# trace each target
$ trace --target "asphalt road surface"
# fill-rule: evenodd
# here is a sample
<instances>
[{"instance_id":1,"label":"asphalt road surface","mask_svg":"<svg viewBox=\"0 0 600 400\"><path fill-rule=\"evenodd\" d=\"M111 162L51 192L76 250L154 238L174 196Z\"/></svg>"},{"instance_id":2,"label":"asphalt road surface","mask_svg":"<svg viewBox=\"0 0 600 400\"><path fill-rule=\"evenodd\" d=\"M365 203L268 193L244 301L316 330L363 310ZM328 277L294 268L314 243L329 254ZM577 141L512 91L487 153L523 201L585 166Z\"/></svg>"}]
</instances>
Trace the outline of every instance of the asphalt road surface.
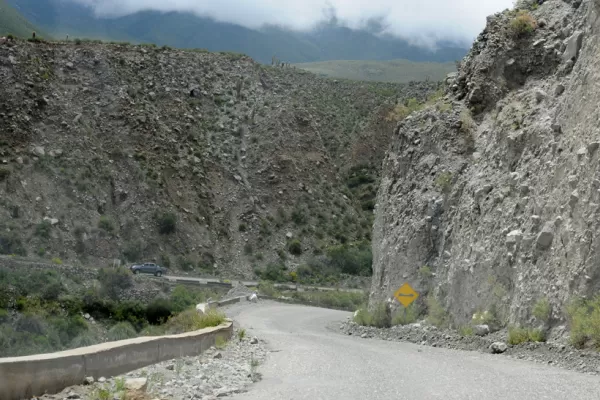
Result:
<instances>
[{"instance_id":1,"label":"asphalt road surface","mask_svg":"<svg viewBox=\"0 0 600 400\"><path fill-rule=\"evenodd\" d=\"M397 342L392 342L341 335L333 330L350 314L346 312L269 302L257 305L247 304L231 310L236 321L250 333L266 340L272 352L265 363L257 369L264 377L246 393L236 395L234 399L272 400L365 399L410 400L452 399L503 400L556 400L560 399L579 400L600 399L600 378L593 376L528 362L508 359L504 356L435 348Z\"/></svg>"}]
</instances>

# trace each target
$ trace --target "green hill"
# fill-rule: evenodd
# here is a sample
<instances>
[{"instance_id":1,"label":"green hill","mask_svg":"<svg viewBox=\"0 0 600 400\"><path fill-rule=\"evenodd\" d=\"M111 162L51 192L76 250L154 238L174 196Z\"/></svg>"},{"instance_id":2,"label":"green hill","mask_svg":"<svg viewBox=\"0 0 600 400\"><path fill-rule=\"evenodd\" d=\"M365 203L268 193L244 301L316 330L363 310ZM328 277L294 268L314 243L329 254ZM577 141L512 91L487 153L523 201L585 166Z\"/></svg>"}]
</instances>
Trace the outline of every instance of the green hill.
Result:
<instances>
[{"instance_id":1,"label":"green hill","mask_svg":"<svg viewBox=\"0 0 600 400\"><path fill-rule=\"evenodd\" d=\"M423 81L428 79L434 81L439 81L445 78L447 74L456 71L455 63L416 62L405 60L379 61L351 60L336 60L334 61L329 61L294 64L299 68L324 76L333 77L343 79L370 81L395 82L402 83L413 81Z\"/></svg>"},{"instance_id":2,"label":"green hill","mask_svg":"<svg viewBox=\"0 0 600 400\"><path fill-rule=\"evenodd\" d=\"M11 6L7 4L5 0L0 0L0 35L13 34L13 35L26 38L31 36L34 31L39 34L45 36L45 35Z\"/></svg>"}]
</instances>

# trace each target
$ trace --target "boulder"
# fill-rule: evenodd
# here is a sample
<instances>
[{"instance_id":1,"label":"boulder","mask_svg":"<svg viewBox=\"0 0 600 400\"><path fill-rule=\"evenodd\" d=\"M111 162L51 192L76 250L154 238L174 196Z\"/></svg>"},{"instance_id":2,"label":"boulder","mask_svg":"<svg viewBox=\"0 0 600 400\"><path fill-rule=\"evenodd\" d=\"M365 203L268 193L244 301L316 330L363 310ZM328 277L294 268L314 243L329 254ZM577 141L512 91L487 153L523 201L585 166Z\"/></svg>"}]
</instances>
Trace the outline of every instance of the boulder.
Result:
<instances>
[{"instance_id":1,"label":"boulder","mask_svg":"<svg viewBox=\"0 0 600 400\"><path fill-rule=\"evenodd\" d=\"M501 342L495 342L491 344L489 348L493 354L499 354L503 353L507 350L508 346L505 343Z\"/></svg>"},{"instance_id":2,"label":"boulder","mask_svg":"<svg viewBox=\"0 0 600 400\"><path fill-rule=\"evenodd\" d=\"M256 293L252 293L249 297L248 300L251 302L256 303L258 299L258 297Z\"/></svg>"},{"instance_id":3,"label":"boulder","mask_svg":"<svg viewBox=\"0 0 600 400\"><path fill-rule=\"evenodd\" d=\"M147 387L147 378L128 378L125 383L125 385L126 389L134 391L145 391Z\"/></svg>"},{"instance_id":4,"label":"boulder","mask_svg":"<svg viewBox=\"0 0 600 400\"><path fill-rule=\"evenodd\" d=\"M84 385L92 385L94 382L94 378L93 376L89 376L84 379Z\"/></svg>"},{"instance_id":5,"label":"boulder","mask_svg":"<svg viewBox=\"0 0 600 400\"><path fill-rule=\"evenodd\" d=\"M480 336L484 336L489 334L490 333L490 329L488 325L483 324L481 325L476 325L473 327L473 331L475 335Z\"/></svg>"},{"instance_id":6,"label":"boulder","mask_svg":"<svg viewBox=\"0 0 600 400\"><path fill-rule=\"evenodd\" d=\"M258 344L258 338L255 336L251 338L250 343L251 344Z\"/></svg>"},{"instance_id":7,"label":"boulder","mask_svg":"<svg viewBox=\"0 0 600 400\"><path fill-rule=\"evenodd\" d=\"M536 244L538 248L542 250L546 249L550 247L552 243L554 235L554 225L551 223L546 223L542 229L542 230L538 235L536 239Z\"/></svg>"},{"instance_id":8,"label":"boulder","mask_svg":"<svg viewBox=\"0 0 600 400\"><path fill-rule=\"evenodd\" d=\"M582 45L583 35L583 31L576 31L567 39L565 43L566 47L562 57L565 62L576 59L580 50Z\"/></svg>"}]
</instances>

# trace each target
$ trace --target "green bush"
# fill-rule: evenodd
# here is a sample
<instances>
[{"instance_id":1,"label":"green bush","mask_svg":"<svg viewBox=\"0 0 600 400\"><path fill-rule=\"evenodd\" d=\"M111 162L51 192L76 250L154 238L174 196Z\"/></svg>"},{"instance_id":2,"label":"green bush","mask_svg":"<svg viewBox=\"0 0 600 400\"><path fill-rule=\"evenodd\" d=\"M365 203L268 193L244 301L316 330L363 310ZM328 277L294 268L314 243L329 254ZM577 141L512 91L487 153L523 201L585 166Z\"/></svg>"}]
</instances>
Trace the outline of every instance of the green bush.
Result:
<instances>
[{"instance_id":1,"label":"green bush","mask_svg":"<svg viewBox=\"0 0 600 400\"><path fill-rule=\"evenodd\" d=\"M510 25L510 30L512 34L515 38L520 38L525 37L530 35L534 32L537 27L537 23L533 16L529 12L522 10L517 12L517 15L511 20Z\"/></svg>"},{"instance_id":2,"label":"green bush","mask_svg":"<svg viewBox=\"0 0 600 400\"><path fill-rule=\"evenodd\" d=\"M146 306L139 301L128 300L130 301L119 302L115 305L114 309L113 320L119 321L128 322L138 331L144 328L147 324L147 313Z\"/></svg>"},{"instance_id":3,"label":"green bush","mask_svg":"<svg viewBox=\"0 0 600 400\"><path fill-rule=\"evenodd\" d=\"M98 227L108 233L113 233L115 230L115 225L112 219L106 216L101 216L98 222Z\"/></svg>"},{"instance_id":4,"label":"green bush","mask_svg":"<svg viewBox=\"0 0 600 400\"><path fill-rule=\"evenodd\" d=\"M123 321L116 324L110 328L107 334L108 341L114 341L123 340L136 337L137 333L134 327L129 322Z\"/></svg>"},{"instance_id":5,"label":"green bush","mask_svg":"<svg viewBox=\"0 0 600 400\"><path fill-rule=\"evenodd\" d=\"M284 265L269 263L265 269L261 270L256 270L255 272L260 279L269 281L278 282L284 282L288 281L289 277L287 270Z\"/></svg>"},{"instance_id":6,"label":"green bush","mask_svg":"<svg viewBox=\"0 0 600 400\"><path fill-rule=\"evenodd\" d=\"M131 262L135 262L141 260L143 244L140 240L135 240L126 244L123 250L123 255L126 260Z\"/></svg>"},{"instance_id":7,"label":"green bush","mask_svg":"<svg viewBox=\"0 0 600 400\"><path fill-rule=\"evenodd\" d=\"M294 240L292 240L288 245L288 251L292 254L297 256L302 254L302 246L300 241L296 239Z\"/></svg>"},{"instance_id":8,"label":"green bush","mask_svg":"<svg viewBox=\"0 0 600 400\"><path fill-rule=\"evenodd\" d=\"M111 268L101 268L97 277L101 284L103 292L112 299L116 299L121 291L125 290L133 286L133 277L130 270L125 267L119 267L115 268L109 267Z\"/></svg>"},{"instance_id":9,"label":"green bush","mask_svg":"<svg viewBox=\"0 0 600 400\"><path fill-rule=\"evenodd\" d=\"M354 275L367 276L372 276L372 254L370 244L363 242L356 244L346 244L338 246L329 247L326 252L328 258L328 262L342 273Z\"/></svg>"},{"instance_id":10,"label":"green bush","mask_svg":"<svg viewBox=\"0 0 600 400\"><path fill-rule=\"evenodd\" d=\"M600 295L589 300L583 299L577 299L572 301L567 308L567 312L570 328L570 340L573 345L578 348L582 348L588 343L594 346L595 348L600 349Z\"/></svg>"},{"instance_id":11,"label":"green bush","mask_svg":"<svg viewBox=\"0 0 600 400\"><path fill-rule=\"evenodd\" d=\"M274 297L278 297L280 294L275 288L273 284L271 282L265 281L261 281L258 286L258 289L259 293L268 296Z\"/></svg>"},{"instance_id":12,"label":"green bush","mask_svg":"<svg viewBox=\"0 0 600 400\"><path fill-rule=\"evenodd\" d=\"M44 220L36 226L35 235L42 238L46 239L50 239L52 226L49 220Z\"/></svg>"},{"instance_id":13,"label":"green bush","mask_svg":"<svg viewBox=\"0 0 600 400\"><path fill-rule=\"evenodd\" d=\"M169 301L165 299L157 299L152 302L146 307L146 319L150 324L157 325L165 323L172 315L174 310L173 304Z\"/></svg>"},{"instance_id":14,"label":"green bush","mask_svg":"<svg viewBox=\"0 0 600 400\"><path fill-rule=\"evenodd\" d=\"M449 326L449 316L447 312L438 301L434 296L430 296L426 299L427 311L427 320L433 325L439 328L445 328Z\"/></svg>"},{"instance_id":15,"label":"green bush","mask_svg":"<svg viewBox=\"0 0 600 400\"><path fill-rule=\"evenodd\" d=\"M354 319L357 324L365 326L372 326L380 328L387 328L391 326L392 321L385 302L380 302L373 307L373 311L369 311L368 309L364 308L359 309Z\"/></svg>"},{"instance_id":16,"label":"green bush","mask_svg":"<svg viewBox=\"0 0 600 400\"><path fill-rule=\"evenodd\" d=\"M74 348L91 346L99 343L99 339L93 334L89 332L85 332L75 337L71 342L70 347Z\"/></svg>"},{"instance_id":17,"label":"green bush","mask_svg":"<svg viewBox=\"0 0 600 400\"><path fill-rule=\"evenodd\" d=\"M537 301L534 306L532 313L539 321L544 322L548 322L550 318L550 314L551 310L549 302L547 298L542 298Z\"/></svg>"},{"instance_id":18,"label":"green bush","mask_svg":"<svg viewBox=\"0 0 600 400\"><path fill-rule=\"evenodd\" d=\"M14 231L9 232L0 232L0 254L10 255L14 254L26 257L27 253L23 245L21 240Z\"/></svg>"},{"instance_id":19,"label":"green bush","mask_svg":"<svg viewBox=\"0 0 600 400\"><path fill-rule=\"evenodd\" d=\"M516 345L527 342L544 342L546 339L545 333L539 329L529 329L518 327L509 327L508 334L508 343L512 345Z\"/></svg>"},{"instance_id":20,"label":"green bush","mask_svg":"<svg viewBox=\"0 0 600 400\"><path fill-rule=\"evenodd\" d=\"M171 212L166 212L157 216L157 222L160 234L171 234L175 232L177 223L177 215Z\"/></svg>"},{"instance_id":21,"label":"green bush","mask_svg":"<svg viewBox=\"0 0 600 400\"><path fill-rule=\"evenodd\" d=\"M397 310L395 314L392 319L392 325L406 325L414 323L418 320L420 314L418 309L415 303L413 303L407 307L403 307Z\"/></svg>"},{"instance_id":22,"label":"green bush","mask_svg":"<svg viewBox=\"0 0 600 400\"><path fill-rule=\"evenodd\" d=\"M224 323L226 318L224 314L216 310L209 310L206 314L200 315L195 309L191 309L182 312L171 318L166 324L166 329L168 333L175 334L193 331L209 327L214 327Z\"/></svg>"},{"instance_id":23,"label":"green bush","mask_svg":"<svg viewBox=\"0 0 600 400\"><path fill-rule=\"evenodd\" d=\"M358 309L356 308L365 303L368 299L365 293L338 291L305 291L303 292L293 292L292 295L293 298L304 302L308 302L320 307L333 307L339 309L344 309L349 311Z\"/></svg>"}]
</instances>

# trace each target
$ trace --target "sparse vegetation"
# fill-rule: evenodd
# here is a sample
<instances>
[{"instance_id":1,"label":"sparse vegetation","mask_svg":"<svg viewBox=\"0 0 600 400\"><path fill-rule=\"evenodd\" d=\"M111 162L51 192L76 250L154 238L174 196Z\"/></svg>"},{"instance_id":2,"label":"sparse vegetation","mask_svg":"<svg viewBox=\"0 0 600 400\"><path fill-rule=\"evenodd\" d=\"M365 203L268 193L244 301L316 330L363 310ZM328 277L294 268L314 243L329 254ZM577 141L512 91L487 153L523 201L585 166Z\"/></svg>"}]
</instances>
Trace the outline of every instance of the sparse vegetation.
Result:
<instances>
[{"instance_id":1,"label":"sparse vegetation","mask_svg":"<svg viewBox=\"0 0 600 400\"><path fill-rule=\"evenodd\" d=\"M390 327L392 322L390 316L387 311L385 302L382 302L375 305L372 312L365 307L359 309L356 314L353 321L360 325L367 326L372 326L382 328Z\"/></svg>"},{"instance_id":2,"label":"sparse vegetation","mask_svg":"<svg viewBox=\"0 0 600 400\"><path fill-rule=\"evenodd\" d=\"M433 325L439 328L445 328L449 326L450 321L448 313L434 296L430 296L426 298L427 312L427 320Z\"/></svg>"},{"instance_id":3,"label":"sparse vegetation","mask_svg":"<svg viewBox=\"0 0 600 400\"><path fill-rule=\"evenodd\" d=\"M171 318L166 324L166 332L173 334L182 333L201 329L209 327L215 327L225 322L225 315L219 311L215 310L209 310L206 314L200 315L195 309L191 309L182 312Z\"/></svg>"},{"instance_id":4,"label":"sparse vegetation","mask_svg":"<svg viewBox=\"0 0 600 400\"><path fill-rule=\"evenodd\" d=\"M392 318L392 325L406 325L417 322L420 315L420 312L415 302L406 307L402 307L398 309L395 313Z\"/></svg>"},{"instance_id":5,"label":"sparse vegetation","mask_svg":"<svg viewBox=\"0 0 600 400\"><path fill-rule=\"evenodd\" d=\"M108 233L113 233L115 230L115 225L113 221L110 217L106 216L101 216L98 223L98 227Z\"/></svg>"},{"instance_id":6,"label":"sparse vegetation","mask_svg":"<svg viewBox=\"0 0 600 400\"><path fill-rule=\"evenodd\" d=\"M239 341L243 341L243 340L246 336L246 330L243 328L242 328L237 331L237 337Z\"/></svg>"},{"instance_id":7,"label":"sparse vegetation","mask_svg":"<svg viewBox=\"0 0 600 400\"><path fill-rule=\"evenodd\" d=\"M452 186L452 182L453 176L451 172L447 171L441 173L437 176L435 180L435 184L442 192L447 193L449 192Z\"/></svg>"},{"instance_id":8,"label":"sparse vegetation","mask_svg":"<svg viewBox=\"0 0 600 400\"><path fill-rule=\"evenodd\" d=\"M215 340L215 346L216 348L221 350L225 348L227 345L227 341L224 337L220 336L217 336Z\"/></svg>"},{"instance_id":9,"label":"sparse vegetation","mask_svg":"<svg viewBox=\"0 0 600 400\"><path fill-rule=\"evenodd\" d=\"M536 319L545 323L549 322L551 309L548 299L545 297L538 300L535 304L533 308L532 312Z\"/></svg>"},{"instance_id":10,"label":"sparse vegetation","mask_svg":"<svg viewBox=\"0 0 600 400\"><path fill-rule=\"evenodd\" d=\"M545 341L545 336L544 332L538 329L529 329L518 327L509 327L508 334L508 343L512 345L516 345L527 342L541 342Z\"/></svg>"},{"instance_id":11,"label":"sparse vegetation","mask_svg":"<svg viewBox=\"0 0 600 400\"><path fill-rule=\"evenodd\" d=\"M294 240L292 240L288 245L288 251L292 254L297 256L302 254L302 246L300 241L296 239Z\"/></svg>"},{"instance_id":12,"label":"sparse vegetation","mask_svg":"<svg viewBox=\"0 0 600 400\"><path fill-rule=\"evenodd\" d=\"M419 269L419 276L423 279L428 279L432 277L433 276L433 272L431 270L429 266L425 265Z\"/></svg>"},{"instance_id":13,"label":"sparse vegetation","mask_svg":"<svg viewBox=\"0 0 600 400\"><path fill-rule=\"evenodd\" d=\"M510 21L510 31L513 37L517 38L522 38L530 35L534 32L537 27L537 22L533 16L529 12L525 10L519 10L514 18Z\"/></svg>"},{"instance_id":14,"label":"sparse vegetation","mask_svg":"<svg viewBox=\"0 0 600 400\"><path fill-rule=\"evenodd\" d=\"M177 217L174 213L168 212L164 212L166 213L158 214L156 218L160 234L164 234L165 235L174 233L176 230L177 221Z\"/></svg>"},{"instance_id":15,"label":"sparse vegetation","mask_svg":"<svg viewBox=\"0 0 600 400\"><path fill-rule=\"evenodd\" d=\"M600 350L600 295L590 299L583 299L579 298L571 301L567 308L567 312L570 328L570 340L572 345L578 348L582 348L588 345Z\"/></svg>"}]
</instances>

